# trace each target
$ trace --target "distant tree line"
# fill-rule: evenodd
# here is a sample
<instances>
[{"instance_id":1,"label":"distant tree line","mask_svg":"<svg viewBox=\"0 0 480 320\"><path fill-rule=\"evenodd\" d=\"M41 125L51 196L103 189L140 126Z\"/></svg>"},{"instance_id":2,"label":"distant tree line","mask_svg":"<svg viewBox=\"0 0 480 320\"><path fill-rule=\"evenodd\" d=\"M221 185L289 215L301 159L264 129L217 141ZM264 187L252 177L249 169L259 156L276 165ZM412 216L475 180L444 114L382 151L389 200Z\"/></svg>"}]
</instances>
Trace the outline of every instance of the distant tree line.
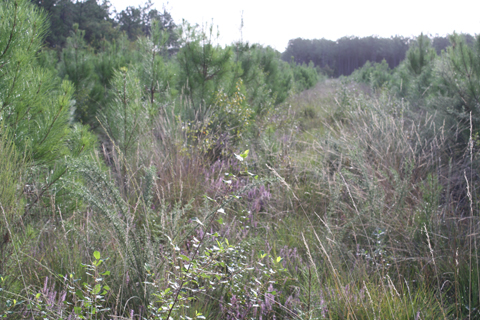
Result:
<instances>
[{"instance_id":1,"label":"distant tree line","mask_svg":"<svg viewBox=\"0 0 480 320\"><path fill-rule=\"evenodd\" d=\"M480 132L480 34L474 38L470 35L454 33L448 37L449 45L439 55L435 40L423 34L412 40L404 60L394 69L389 68L386 62L376 63L367 62L365 65L353 72L350 78L356 82L364 83L370 85L373 90L387 90L407 103L414 108L439 116L438 126L454 128L456 142L464 146L472 139L471 129L477 136Z\"/></svg>"},{"instance_id":2,"label":"distant tree line","mask_svg":"<svg viewBox=\"0 0 480 320\"><path fill-rule=\"evenodd\" d=\"M363 38L355 37L343 37L335 41L324 39L305 39L299 38L290 40L286 49L282 56L283 61L290 61L293 59L295 63L300 64L313 62L315 66L329 76L336 77L343 75L348 76L355 70L363 66L367 61L381 63L384 59L391 69L397 66L403 61L408 50L414 39L406 37L397 36L389 38L383 38L372 36ZM432 46L438 54L451 44L447 36L430 36ZM465 34L467 43L473 43L473 36Z\"/></svg>"},{"instance_id":3,"label":"distant tree line","mask_svg":"<svg viewBox=\"0 0 480 320\"><path fill-rule=\"evenodd\" d=\"M141 36L147 36L151 35L152 21L157 20L164 30L168 31L169 37L168 46L173 48L177 46L176 42L178 37L174 33L176 26L169 12L164 9L159 11L153 7L153 3L149 0L142 6L135 7L130 6L120 12L116 12L107 0L98 1L94 0L77 1L71 0L31 0L31 2L44 10L47 14L50 22L49 31L45 40L50 47L57 48L63 48L66 44L67 38L71 36L75 31L73 26L78 24L78 29L85 31L84 39L88 44L94 48L98 48L104 39L110 41L117 38L124 32L132 42Z\"/></svg>"}]
</instances>

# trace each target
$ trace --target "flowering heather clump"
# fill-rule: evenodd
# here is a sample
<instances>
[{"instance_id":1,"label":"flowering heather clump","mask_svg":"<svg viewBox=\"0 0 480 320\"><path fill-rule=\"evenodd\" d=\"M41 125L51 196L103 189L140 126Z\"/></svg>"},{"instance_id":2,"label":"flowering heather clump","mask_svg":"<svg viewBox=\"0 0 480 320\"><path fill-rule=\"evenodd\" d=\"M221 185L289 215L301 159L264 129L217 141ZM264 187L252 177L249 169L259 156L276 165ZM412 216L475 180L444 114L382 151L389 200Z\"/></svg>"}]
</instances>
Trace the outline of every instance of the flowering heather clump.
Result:
<instances>
[{"instance_id":1,"label":"flowering heather clump","mask_svg":"<svg viewBox=\"0 0 480 320\"><path fill-rule=\"evenodd\" d=\"M246 187L253 181L249 176L238 176L238 173L243 172L245 168L240 161L233 159L229 160L218 160L209 168L204 169L205 184L210 195L214 197L219 197L237 193ZM244 196L250 205L249 206L249 211L256 213L262 211L267 203L271 198L271 194L269 186L261 185L257 185L247 189L245 195L237 194L240 196Z\"/></svg>"},{"instance_id":2,"label":"flowering heather clump","mask_svg":"<svg viewBox=\"0 0 480 320\"><path fill-rule=\"evenodd\" d=\"M227 160L223 159L215 161L209 168L204 168L205 185L209 195L216 197L219 196L224 196L228 194L234 193L247 185L249 180L243 177L233 179L228 175L231 173L241 172L242 168L240 162L234 159Z\"/></svg>"},{"instance_id":3,"label":"flowering heather clump","mask_svg":"<svg viewBox=\"0 0 480 320\"><path fill-rule=\"evenodd\" d=\"M262 186L256 187L248 191L247 196L248 201L249 199L250 205L250 210L253 212L257 212L257 213L263 210L267 202L271 198L271 194L268 186L260 185Z\"/></svg>"},{"instance_id":4,"label":"flowering heather clump","mask_svg":"<svg viewBox=\"0 0 480 320\"><path fill-rule=\"evenodd\" d=\"M54 287L48 288L49 279L48 275L45 279L44 286L41 291L42 296L45 297L45 300L47 308L51 306L54 306L56 302L60 304L65 300L66 295L66 291L64 290L61 291L58 296L58 300L56 300L56 299L58 292L54 290L56 289Z\"/></svg>"},{"instance_id":5,"label":"flowering heather clump","mask_svg":"<svg viewBox=\"0 0 480 320\"><path fill-rule=\"evenodd\" d=\"M290 267L294 267L295 271L298 272L299 270L298 271L299 266L304 266L304 262L302 258L298 252L297 248L289 248L289 247L285 245L284 247L280 249L279 255L283 258L282 260L282 264L284 268Z\"/></svg>"},{"instance_id":6,"label":"flowering heather clump","mask_svg":"<svg viewBox=\"0 0 480 320\"><path fill-rule=\"evenodd\" d=\"M296 314L296 310L300 307L300 302L297 296L293 295L288 296L283 304L278 299L280 292L274 289L274 286L270 283L265 293L258 297L251 293L256 290L245 288L243 298L239 299L237 295L232 295L229 302L225 303L223 299L220 305L222 314L224 314L226 320L266 319L283 319L287 315L291 316Z\"/></svg>"},{"instance_id":7,"label":"flowering heather clump","mask_svg":"<svg viewBox=\"0 0 480 320\"><path fill-rule=\"evenodd\" d=\"M272 284L270 284L267 292L264 296L264 301L260 302L260 307L261 311L260 320L264 319L263 318L262 316L267 316L271 315L272 319L276 319L273 309L275 301L275 297L272 293L274 290Z\"/></svg>"},{"instance_id":8,"label":"flowering heather clump","mask_svg":"<svg viewBox=\"0 0 480 320\"><path fill-rule=\"evenodd\" d=\"M48 275L45 279L43 287L39 293L35 298L35 303L43 306L44 311L48 314L54 314L60 316L66 313L66 304L64 303L66 299L67 293L66 289L59 292L55 290L54 282L50 283Z\"/></svg>"},{"instance_id":9,"label":"flowering heather clump","mask_svg":"<svg viewBox=\"0 0 480 320\"><path fill-rule=\"evenodd\" d=\"M256 305L251 301L243 302L238 299L236 295L232 295L230 302L225 304L223 301L220 304L220 309L226 320L234 320L238 319L241 320L246 319L250 319L250 315L256 316L257 312L258 305Z\"/></svg>"}]
</instances>

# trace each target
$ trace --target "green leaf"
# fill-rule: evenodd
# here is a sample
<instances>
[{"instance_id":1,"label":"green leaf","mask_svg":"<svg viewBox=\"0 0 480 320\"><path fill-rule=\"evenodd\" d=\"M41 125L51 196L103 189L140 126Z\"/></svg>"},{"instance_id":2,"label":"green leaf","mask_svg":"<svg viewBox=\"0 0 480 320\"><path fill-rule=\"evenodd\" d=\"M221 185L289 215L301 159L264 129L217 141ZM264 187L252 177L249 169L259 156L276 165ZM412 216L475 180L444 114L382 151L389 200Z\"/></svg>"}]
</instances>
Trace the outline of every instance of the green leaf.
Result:
<instances>
[{"instance_id":1,"label":"green leaf","mask_svg":"<svg viewBox=\"0 0 480 320\"><path fill-rule=\"evenodd\" d=\"M237 160L242 161L248 157L249 151L250 150L247 150L245 151L239 155L235 154L234 154Z\"/></svg>"},{"instance_id":2,"label":"green leaf","mask_svg":"<svg viewBox=\"0 0 480 320\"><path fill-rule=\"evenodd\" d=\"M75 293L75 294L79 299L83 300L84 298L83 292L81 290L77 290Z\"/></svg>"},{"instance_id":3,"label":"green leaf","mask_svg":"<svg viewBox=\"0 0 480 320\"><path fill-rule=\"evenodd\" d=\"M100 293L101 289L101 285L100 284L96 284L92 291L92 294L96 295L96 294Z\"/></svg>"},{"instance_id":4,"label":"green leaf","mask_svg":"<svg viewBox=\"0 0 480 320\"><path fill-rule=\"evenodd\" d=\"M80 307L74 307L74 311L76 315L81 315L82 308Z\"/></svg>"},{"instance_id":5,"label":"green leaf","mask_svg":"<svg viewBox=\"0 0 480 320\"><path fill-rule=\"evenodd\" d=\"M190 260L190 258L189 257L182 254L178 255L181 256L179 257L183 259L182 260L189 262Z\"/></svg>"},{"instance_id":6,"label":"green leaf","mask_svg":"<svg viewBox=\"0 0 480 320\"><path fill-rule=\"evenodd\" d=\"M93 254L95 259L98 260L99 260L101 256L99 251L94 251L94 253Z\"/></svg>"}]
</instances>

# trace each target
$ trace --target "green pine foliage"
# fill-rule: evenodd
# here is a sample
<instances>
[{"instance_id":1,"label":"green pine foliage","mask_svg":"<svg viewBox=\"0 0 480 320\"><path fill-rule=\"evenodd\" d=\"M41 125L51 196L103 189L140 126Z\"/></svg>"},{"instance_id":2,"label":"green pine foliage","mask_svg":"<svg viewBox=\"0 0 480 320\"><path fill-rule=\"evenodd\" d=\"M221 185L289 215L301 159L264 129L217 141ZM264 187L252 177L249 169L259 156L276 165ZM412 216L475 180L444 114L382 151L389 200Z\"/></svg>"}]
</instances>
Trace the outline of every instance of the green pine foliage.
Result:
<instances>
[{"instance_id":1,"label":"green pine foliage","mask_svg":"<svg viewBox=\"0 0 480 320\"><path fill-rule=\"evenodd\" d=\"M315 86L319 81L319 76L317 71L314 67L313 62L310 62L308 66L304 64L292 67L293 69L295 84L295 92L299 93L311 88Z\"/></svg>"},{"instance_id":2,"label":"green pine foliage","mask_svg":"<svg viewBox=\"0 0 480 320\"><path fill-rule=\"evenodd\" d=\"M0 22L1 52L0 58L2 62L2 66L0 82L0 116L10 131L17 149L26 152L29 158L37 164L43 164L52 165L55 161L70 155L69 144L74 145L78 142L72 140L72 129L70 125L71 113L74 106L73 96L74 88L70 82L60 80L52 71L41 67L37 61L36 56L42 45L42 41L45 34L45 17L26 1L15 1L11 2L3 2L0 8L2 16L7 17ZM89 149L93 143L84 141L84 149Z\"/></svg>"},{"instance_id":3,"label":"green pine foliage","mask_svg":"<svg viewBox=\"0 0 480 320\"><path fill-rule=\"evenodd\" d=\"M294 84L294 80L293 73L288 64L284 63L280 60L280 54L276 51L269 47L266 47L262 53L259 64L265 76L265 82L268 89L272 92L274 99L274 104L278 104L284 102L287 97L291 94Z\"/></svg>"},{"instance_id":4,"label":"green pine foliage","mask_svg":"<svg viewBox=\"0 0 480 320\"><path fill-rule=\"evenodd\" d=\"M404 93L407 97L410 96L411 100L422 100L430 95L435 89L431 87L434 85L434 64L437 57L436 50L432 47L430 39L426 35L421 34L416 41L407 52L405 61L399 68L400 85L397 78L397 88L401 85Z\"/></svg>"},{"instance_id":5,"label":"green pine foliage","mask_svg":"<svg viewBox=\"0 0 480 320\"><path fill-rule=\"evenodd\" d=\"M407 66L412 73L418 76L424 72L424 69L429 66L431 62L435 59L436 55L436 51L431 45L430 39L422 34L417 38L415 45L410 48L406 55L406 60Z\"/></svg>"},{"instance_id":6,"label":"green pine foliage","mask_svg":"<svg viewBox=\"0 0 480 320\"><path fill-rule=\"evenodd\" d=\"M50 30L45 39L50 48L61 48L65 45L74 24L79 25L82 30L85 30L86 41L93 46L97 47L103 38L111 40L117 36L119 32L114 27L115 22L110 16L109 12L110 8L109 3L105 1L99 2L92 0L77 2L69 0L30 0L30 2L47 14L48 26Z\"/></svg>"},{"instance_id":7,"label":"green pine foliage","mask_svg":"<svg viewBox=\"0 0 480 320\"><path fill-rule=\"evenodd\" d=\"M150 104L150 108L162 108L162 106L173 101L177 97L178 93L176 86L178 79L177 73L179 73L178 66L169 55L167 46L171 37L166 31L161 29L161 24L157 21L153 21L151 31L152 35L149 37L143 37L138 40L138 50L140 53L140 62L138 65L138 74L141 85L144 89L144 99Z\"/></svg>"},{"instance_id":8,"label":"green pine foliage","mask_svg":"<svg viewBox=\"0 0 480 320\"><path fill-rule=\"evenodd\" d=\"M227 93L231 93L235 83L234 78L236 65L233 60L234 54L232 48L228 47L223 48L216 44L216 42L213 26L192 26L186 23L182 26L182 41L184 44L178 53L177 58L180 69L180 79L177 85L191 101L193 109L188 117L190 120L196 115L203 120L207 108L212 104L216 92L223 88Z\"/></svg>"},{"instance_id":9,"label":"green pine foliage","mask_svg":"<svg viewBox=\"0 0 480 320\"><path fill-rule=\"evenodd\" d=\"M74 24L71 36L67 38L66 45L62 52L61 62L59 64L59 74L63 79L67 79L75 85L75 97L76 105L75 116L76 120L87 124L90 118L94 118L96 103L103 94L102 87L97 85L100 81L96 76L95 70L94 57L86 43L84 30L80 30L78 24Z\"/></svg>"},{"instance_id":10,"label":"green pine foliage","mask_svg":"<svg viewBox=\"0 0 480 320\"><path fill-rule=\"evenodd\" d=\"M35 56L42 44L42 37L46 34L45 17L38 14L26 1L19 1L7 2L3 1L0 8L3 19L0 23L1 51L0 57L2 64L0 83L0 107L1 117L5 125L9 126L17 146L20 150L31 149L32 159L50 161L62 153L61 145L56 144L58 140L66 139L64 130L59 130L57 124L65 123L68 119L70 106L70 97L73 88L66 82L56 95L49 93L58 87L59 82L51 82L55 78L52 73L37 66L35 62ZM52 146L58 150L51 150ZM49 126L54 130L48 130Z\"/></svg>"},{"instance_id":11,"label":"green pine foliage","mask_svg":"<svg viewBox=\"0 0 480 320\"><path fill-rule=\"evenodd\" d=\"M480 77L480 37L477 37L473 45L471 46L467 44L465 38L461 35L453 34L450 38L451 45L438 60L436 65L436 69L439 79L439 97L431 103L436 103L443 108L443 111L454 116L456 120L468 125L471 113L474 129L480 124L480 87L479 83Z\"/></svg>"},{"instance_id":12,"label":"green pine foliage","mask_svg":"<svg viewBox=\"0 0 480 320\"><path fill-rule=\"evenodd\" d=\"M365 83L369 85L373 88L389 87L392 80L392 72L387 63L385 59L380 63L372 63L368 60L363 67L354 71L351 76L356 81L360 83Z\"/></svg>"},{"instance_id":13,"label":"green pine foliage","mask_svg":"<svg viewBox=\"0 0 480 320\"><path fill-rule=\"evenodd\" d=\"M240 65L241 69L239 69L241 79L242 79L246 92L246 99L248 104L254 109L257 114L263 114L272 108L276 99L275 91L271 91L271 86L267 83L266 74L262 65L263 56L264 56L269 48L264 48L259 45L253 45L239 42L235 44L235 59Z\"/></svg>"},{"instance_id":14,"label":"green pine foliage","mask_svg":"<svg viewBox=\"0 0 480 320\"><path fill-rule=\"evenodd\" d=\"M125 176L126 165L125 161L133 155L138 145L139 140L141 136L151 125L153 120L157 114L157 110L150 104L142 99L142 88L136 72L137 71L123 67L116 72L112 81L112 94L113 98L102 113L100 114L98 119L108 138L113 145L112 150L117 153L122 160L122 175Z\"/></svg>"}]
</instances>

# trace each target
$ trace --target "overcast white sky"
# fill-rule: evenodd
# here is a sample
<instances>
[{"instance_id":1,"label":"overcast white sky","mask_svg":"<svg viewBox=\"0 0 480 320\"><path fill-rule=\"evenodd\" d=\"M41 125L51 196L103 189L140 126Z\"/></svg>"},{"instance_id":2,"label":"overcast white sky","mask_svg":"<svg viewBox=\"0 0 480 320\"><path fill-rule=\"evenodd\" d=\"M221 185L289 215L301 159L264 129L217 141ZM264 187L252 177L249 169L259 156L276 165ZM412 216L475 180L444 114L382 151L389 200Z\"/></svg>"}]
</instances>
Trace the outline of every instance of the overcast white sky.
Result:
<instances>
[{"instance_id":1,"label":"overcast white sky","mask_svg":"<svg viewBox=\"0 0 480 320\"><path fill-rule=\"evenodd\" d=\"M383 37L389 37L393 35L415 36L421 33L445 35L454 31L473 34L480 33L480 0L457 0L453 1L439 0L406 0L396 1L374 0L295 0L291 1L251 0L172 0L168 2L160 0L153 0L155 7L160 10L164 5L171 14L176 23L180 25L182 18L193 24L209 23L213 20L213 24L219 27L221 43L227 44L240 39L240 27L242 12L244 21L243 40L271 46L282 52L288 44L288 40L300 37L305 39L324 38L334 40L344 36L363 36L377 35ZM109 0L119 12L127 6L137 6L143 4L146 0Z\"/></svg>"}]
</instances>

